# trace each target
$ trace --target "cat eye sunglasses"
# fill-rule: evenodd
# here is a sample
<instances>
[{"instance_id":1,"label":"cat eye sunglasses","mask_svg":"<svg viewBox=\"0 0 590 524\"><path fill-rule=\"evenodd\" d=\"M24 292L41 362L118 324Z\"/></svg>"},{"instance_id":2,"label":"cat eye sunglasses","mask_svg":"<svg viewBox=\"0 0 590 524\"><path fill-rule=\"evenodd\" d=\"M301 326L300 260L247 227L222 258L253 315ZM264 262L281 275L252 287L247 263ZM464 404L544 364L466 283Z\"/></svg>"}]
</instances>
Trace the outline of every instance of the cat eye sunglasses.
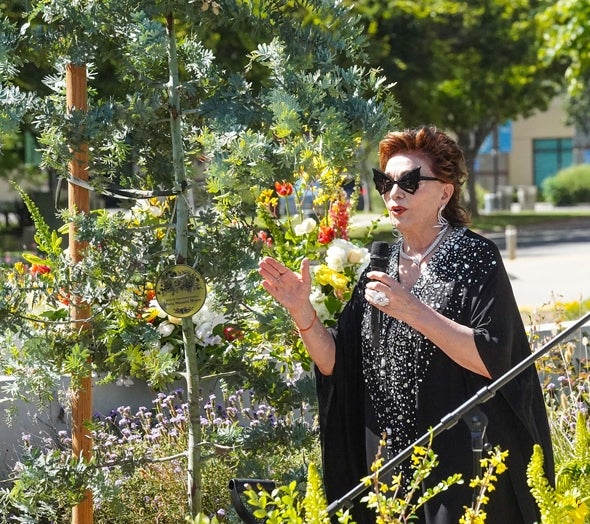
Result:
<instances>
[{"instance_id":1,"label":"cat eye sunglasses","mask_svg":"<svg viewBox=\"0 0 590 524\"><path fill-rule=\"evenodd\" d=\"M436 180L440 181L440 179L435 177L421 176L420 174L421 166L418 166L403 175L397 180L394 180L377 168L373 168L373 179L376 189L380 195L390 192L396 183L403 191L413 195L418 189L420 180Z\"/></svg>"}]
</instances>

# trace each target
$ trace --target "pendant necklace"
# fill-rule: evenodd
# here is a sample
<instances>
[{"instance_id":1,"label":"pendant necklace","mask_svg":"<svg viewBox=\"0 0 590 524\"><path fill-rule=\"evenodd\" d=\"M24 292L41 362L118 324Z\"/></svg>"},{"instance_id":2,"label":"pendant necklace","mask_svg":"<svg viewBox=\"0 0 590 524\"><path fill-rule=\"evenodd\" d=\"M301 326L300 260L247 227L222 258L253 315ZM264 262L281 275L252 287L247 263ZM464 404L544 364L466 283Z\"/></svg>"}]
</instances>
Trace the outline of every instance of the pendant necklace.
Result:
<instances>
[{"instance_id":1,"label":"pendant necklace","mask_svg":"<svg viewBox=\"0 0 590 524\"><path fill-rule=\"evenodd\" d=\"M403 243L400 250L400 256L405 259L411 261L413 265L415 265L419 267L422 261L438 246L447 231L449 227L447 224L436 236L432 243L428 246L424 252L413 256L406 253L403 248Z\"/></svg>"}]
</instances>

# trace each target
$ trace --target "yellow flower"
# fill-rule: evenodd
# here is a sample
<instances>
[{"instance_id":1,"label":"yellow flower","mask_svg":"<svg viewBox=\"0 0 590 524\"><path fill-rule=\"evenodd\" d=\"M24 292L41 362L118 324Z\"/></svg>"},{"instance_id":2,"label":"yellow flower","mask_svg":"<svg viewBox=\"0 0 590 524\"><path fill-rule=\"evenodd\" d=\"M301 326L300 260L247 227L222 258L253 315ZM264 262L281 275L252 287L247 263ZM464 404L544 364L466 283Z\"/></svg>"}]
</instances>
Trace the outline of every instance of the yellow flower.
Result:
<instances>
[{"instance_id":1,"label":"yellow flower","mask_svg":"<svg viewBox=\"0 0 590 524\"><path fill-rule=\"evenodd\" d=\"M344 291L348 288L349 278L343 274L337 272L333 272L331 278L330 283L335 290L340 290Z\"/></svg>"},{"instance_id":2,"label":"yellow flower","mask_svg":"<svg viewBox=\"0 0 590 524\"><path fill-rule=\"evenodd\" d=\"M324 286L328 285L332 287L336 290L346 290L348 286L349 282L349 278L345 275L336 271L330 268L326 265L320 265L316 270L315 274L316 280L320 286Z\"/></svg>"},{"instance_id":3,"label":"yellow flower","mask_svg":"<svg viewBox=\"0 0 590 524\"><path fill-rule=\"evenodd\" d=\"M276 207L278 204L278 198L274 194L273 189L264 189L260 194L257 199L257 203L262 207Z\"/></svg>"},{"instance_id":4,"label":"yellow flower","mask_svg":"<svg viewBox=\"0 0 590 524\"><path fill-rule=\"evenodd\" d=\"M149 323L153 322L158 316L159 314L159 310L154 307L150 307L142 316L143 320L144 320Z\"/></svg>"},{"instance_id":5,"label":"yellow flower","mask_svg":"<svg viewBox=\"0 0 590 524\"><path fill-rule=\"evenodd\" d=\"M583 524L587 515L590 513L588 506L574 495L570 493L566 493L564 494L557 494L557 504L561 507L568 508L567 512L573 524Z\"/></svg>"},{"instance_id":6,"label":"yellow flower","mask_svg":"<svg viewBox=\"0 0 590 524\"><path fill-rule=\"evenodd\" d=\"M585 503L581 502L577 507L577 508L568 512L570 516L573 520L574 524L584 524L586 516L590 513L590 511L588 507Z\"/></svg>"}]
</instances>

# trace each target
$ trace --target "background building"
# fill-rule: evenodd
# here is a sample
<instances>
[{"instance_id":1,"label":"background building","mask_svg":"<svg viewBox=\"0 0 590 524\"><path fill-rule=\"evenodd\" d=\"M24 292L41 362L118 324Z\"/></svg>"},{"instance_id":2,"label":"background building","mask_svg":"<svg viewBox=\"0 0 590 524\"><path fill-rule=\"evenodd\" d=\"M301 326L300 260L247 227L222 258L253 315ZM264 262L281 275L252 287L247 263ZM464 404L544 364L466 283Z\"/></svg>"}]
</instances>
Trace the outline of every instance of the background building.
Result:
<instances>
[{"instance_id":1,"label":"background building","mask_svg":"<svg viewBox=\"0 0 590 524\"><path fill-rule=\"evenodd\" d=\"M590 136L579 131L574 126L566 124L566 113L563 106L563 99L555 98L545 112L537 112L529 117L515 120L498 127L497 131L488 137L482 145L475 166L478 184L496 197L492 204L492 209L509 209L512 202L516 200L525 208L532 208L545 179L555 175L559 170L578 163L590 162Z\"/></svg>"}]
</instances>

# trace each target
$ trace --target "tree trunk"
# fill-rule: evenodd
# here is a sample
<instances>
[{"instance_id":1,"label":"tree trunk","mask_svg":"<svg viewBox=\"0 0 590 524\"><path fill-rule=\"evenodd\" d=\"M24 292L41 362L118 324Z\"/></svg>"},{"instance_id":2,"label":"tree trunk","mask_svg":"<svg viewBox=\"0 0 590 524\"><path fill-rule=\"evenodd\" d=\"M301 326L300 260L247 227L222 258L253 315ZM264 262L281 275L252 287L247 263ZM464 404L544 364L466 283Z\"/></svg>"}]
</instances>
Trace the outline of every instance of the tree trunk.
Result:
<instances>
[{"instance_id":1,"label":"tree trunk","mask_svg":"<svg viewBox=\"0 0 590 524\"><path fill-rule=\"evenodd\" d=\"M182 139L181 116L179 90L179 80L175 26L173 15L169 14L167 18L168 48L169 78L168 86L174 177L177 191L185 190L179 194L176 206L176 250L178 263L186 263L188 256L188 235L189 203L186 197L186 184L185 163ZM197 362L194 325L191 318L183 318L182 326L186 372L186 390L189 413L188 432L188 455L187 459L188 479L188 501L190 513L193 517L200 513L202 504L201 475L201 454L200 450L201 432L199 405L199 386L200 380Z\"/></svg>"},{"instance_id":2,"label":"tree trunk","mask_svg":"<svg viewBox=\"0 0 590 524\"><path fill-rule=\"evenodd\" d=\"M486 122L486 123L472 129L456 131L457 141L463 151L469 176L467 182L467 195L465 195L467 207L473 217L477 217L479 214L476 189L475 162L478 152L485 138L493 128L492 123Z\"/></svg>"}]
</instances>

